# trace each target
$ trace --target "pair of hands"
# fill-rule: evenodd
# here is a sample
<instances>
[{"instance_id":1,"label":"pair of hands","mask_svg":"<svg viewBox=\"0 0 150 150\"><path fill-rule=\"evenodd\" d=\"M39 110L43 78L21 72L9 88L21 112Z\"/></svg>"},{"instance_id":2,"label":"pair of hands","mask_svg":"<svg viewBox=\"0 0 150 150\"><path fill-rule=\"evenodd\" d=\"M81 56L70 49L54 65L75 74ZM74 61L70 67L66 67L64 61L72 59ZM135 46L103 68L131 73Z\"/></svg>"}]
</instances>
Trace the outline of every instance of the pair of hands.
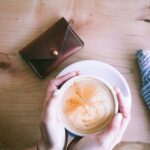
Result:
<instances>
[{"instance_id":1,"label":"pair of hands","mask_svg":"<svg viewBox=\"0 0 150 150\"><path fill-rule=\"evenodd\" d=\"M65 82L69 79L80 74L77 72L72 72L63 76L50 81L48 87L46 97L43 104L43 108L41 118L41 129L42 141L39 145L39 150L43 149L62 150L64 146L65 140L65 131L64 127L59 119L58 115L56 113L57 108L57 104L59 97L53 95L55 91L56 90ZM126 101L123 100L123 96L118 88L115 88L115 89L119 104L119 108L120 112L115 115L108 128L102 133L94 135L91 135L84 137L79 141L76 144L73 148L73 150L110 150L112 149L120 142L123 135L127 127L130 120L130 109Z\"/></svg>"}]
</instances>

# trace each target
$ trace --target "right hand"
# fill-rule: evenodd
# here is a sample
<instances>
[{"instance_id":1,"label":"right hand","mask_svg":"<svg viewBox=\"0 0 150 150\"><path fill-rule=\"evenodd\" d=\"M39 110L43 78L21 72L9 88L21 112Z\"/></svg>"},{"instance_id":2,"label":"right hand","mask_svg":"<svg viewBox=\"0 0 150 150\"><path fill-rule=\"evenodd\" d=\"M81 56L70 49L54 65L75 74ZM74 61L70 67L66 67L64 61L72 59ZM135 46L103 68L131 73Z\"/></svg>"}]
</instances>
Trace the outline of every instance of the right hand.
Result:
<instances>
[{"instance_id":1,"label":"right hand","mask_svg":"<svg viewBox=\"0 0 150 150\"><path fill-rule=\"evenodd\" d=\"M59 87L71 78L76 76L80 74L79 73L78 71L74 72L69 73L57 78L50 81L47 90L47 92L45 100L43 102L43 107L41 117L41 128L42 140L38 145L40 150L45 149L62 150L64 146L65 140L65 129L57 114L57 111L56 111L58 107L59 96L54 96L54 94L55 90L59 89Z\"/></svg>"},{"instance_id":2,"label":"right hand","mask_svg":"<svg viewBox=\"0 0 150 150\"><path fill-rule=\"evenodd\" d=\"M120 142L125 131L129 123L131 117L130 116L130 111L129 106L128 106L126 101L124 100L122 95L119 89L117 88L115 88L115 90L118 100L119 104L119 108L120 112L116 114L112 121L111 122L108 128L102 133L95 135L91 135L84 137L79 141L76 144L73 149L74 150L111 150Z\"/></svg>"}]
</instances>

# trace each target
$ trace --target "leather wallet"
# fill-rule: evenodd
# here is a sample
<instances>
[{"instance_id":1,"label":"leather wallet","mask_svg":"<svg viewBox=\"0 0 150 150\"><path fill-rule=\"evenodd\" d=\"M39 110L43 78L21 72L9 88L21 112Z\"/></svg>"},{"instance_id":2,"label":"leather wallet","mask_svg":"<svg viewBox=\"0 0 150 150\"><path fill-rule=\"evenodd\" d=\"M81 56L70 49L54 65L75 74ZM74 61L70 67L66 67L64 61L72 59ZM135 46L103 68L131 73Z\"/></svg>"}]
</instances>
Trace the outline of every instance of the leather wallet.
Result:
<instances>
[{"instance_id":1,"label":"leather wallet","mask_svg":"<svg viewBox=\"0 0 150 150\"><path fill-rule=\"evenodd\" d=\"M64 19L66 18L62 18L59 20L51 27L36 39L28 45L25 47L19 52L20 54L23 58L31 67L38 76L38 77L43 78L44 78L50 74L53 69L54 69L63 61L68 57L78 50L84 46L84 43L71 27L67 21Z\"/></svg>"}]
</instances>

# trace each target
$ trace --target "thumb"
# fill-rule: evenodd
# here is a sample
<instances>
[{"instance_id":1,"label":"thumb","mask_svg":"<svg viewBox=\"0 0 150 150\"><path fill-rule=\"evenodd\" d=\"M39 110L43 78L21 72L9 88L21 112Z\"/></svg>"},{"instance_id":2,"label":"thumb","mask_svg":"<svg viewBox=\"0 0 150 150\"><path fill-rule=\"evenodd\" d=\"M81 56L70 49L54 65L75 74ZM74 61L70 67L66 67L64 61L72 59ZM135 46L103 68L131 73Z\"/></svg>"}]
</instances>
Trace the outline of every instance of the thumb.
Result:
<instances>
[{"instance_id":1,"label":"thumb","mask_svg":"<svg viewBox=\"0 0 150 150\"><path fill-rule=\"evenodd\" d=\"M101 143L105 145L105 146L109 146L117 135L121 125L122 118L122 114L121 113L117 113L119 114L116 114L110 123L110 124L106 130L101 134L99 135L100 137L99 139Z\"/></svg>"}]
</instances>

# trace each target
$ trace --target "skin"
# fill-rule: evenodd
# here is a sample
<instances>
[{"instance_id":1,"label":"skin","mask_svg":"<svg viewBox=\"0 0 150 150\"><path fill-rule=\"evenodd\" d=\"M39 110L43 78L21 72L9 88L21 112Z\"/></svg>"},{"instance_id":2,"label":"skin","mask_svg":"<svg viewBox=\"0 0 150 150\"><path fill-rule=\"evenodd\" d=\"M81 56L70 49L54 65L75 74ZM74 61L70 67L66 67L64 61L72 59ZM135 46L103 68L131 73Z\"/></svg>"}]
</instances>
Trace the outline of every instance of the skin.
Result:
<instances>
[{"instance_id":1,"label":"skin","mask_svg":"<svg viewBox=\"0 0 150 150\"><path fill-rule=\"evenodd\" d=\"M55 96L53 95L55 91L55 90L59 89L59 87L69 79L78 75L79 75L79 72L72 72L63 76L50 81L48 85L46 97L43 103L43 107L41 117L41 131L42 139L40 143L38 143L38 146L40 150L62 150L64 146L65 140L65 131L64 127L61 122L58 115L57 114L57 105L59 98L59 96ZM119 113L116 114L110 124L108 128L102 133L94 135L92 135L84 137L76 143L76 145L71 149L74 150L111 150L120 142L125 131L127 127L131 117L130 116L130 109L123 97L119 89L115 87L115 91L118 99L119 105Z\"/></svg>"},{"instance_id":2,"label":"skin","mask_svg":"<svg viewBox=\"0 0 150 150\"><path fill-rule=\"evenodd\" d=\"M88 136L83 138L77 143L73 149L74 150L94 150L111 150L120 142L125 131L127 127L131 117L130 114L129 107L125 101L124 102L123 97L119 89L117 88L115 88L115 89L117 96L119 104L119 108L120 112L117 114L115 116L111 122L109 126L103 133L95 135Z\"/></svg>"}]
</instances>

